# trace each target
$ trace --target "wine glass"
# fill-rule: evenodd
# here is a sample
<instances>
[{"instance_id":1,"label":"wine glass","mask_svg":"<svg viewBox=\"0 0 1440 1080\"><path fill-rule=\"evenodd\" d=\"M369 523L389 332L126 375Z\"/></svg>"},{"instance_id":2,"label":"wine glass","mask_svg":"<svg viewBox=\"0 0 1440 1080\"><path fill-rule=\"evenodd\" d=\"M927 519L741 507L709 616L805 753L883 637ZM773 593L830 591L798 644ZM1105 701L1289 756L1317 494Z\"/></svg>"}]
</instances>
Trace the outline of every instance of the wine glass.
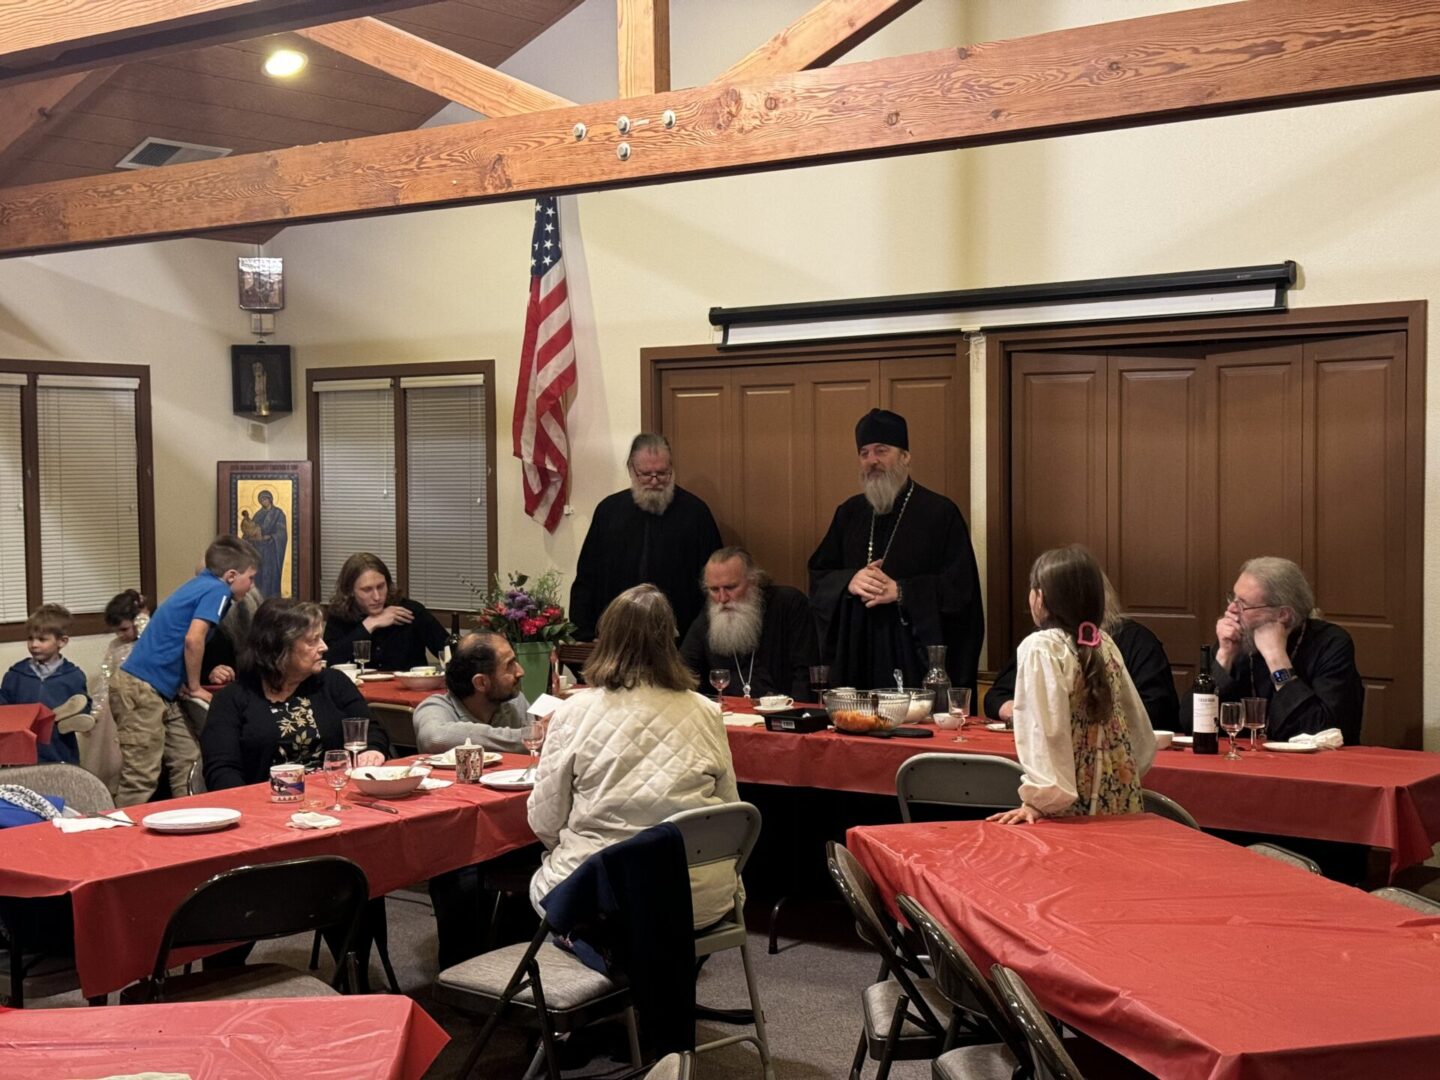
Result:
<instances>
[{"instance_id":1,"label":"wine glass","mask_svg":"<svg viewBox=\"0 0 1440 1080\"><path fill-rule=\"evenodd\" d=\"M1248 697L1241 700L1245 710L1245 727L1250 731L1250 750L1258 750L1257 736L1265 731L1267 722L1268 702L1265 698L1255 697Z\"/></svg>"},{"instance_id":2,"label":"wine glass","mask_svg":"<svg viewBox=\"0 0 1440 1080\"><path fill-rule=\"evenodd\" d=\"M335 803L324 809L330 812L346 810L346 806L341 803L339 794L349 781L350 756L348 750L327 750L324 755L323 766L327 781L335 794Z\"/></svg>"},{"instance_id":3,"label":"wine glass","mask_svg":"<svg viewBox=\"0 0 1440 1080\"><path fill-rule=\"evenodd\" d=\"M809 685L812 697L812 701L818 703L823 701L823 693L829 689L829 682L830 674L828 665L810 665L809 670Z\"/></svg>"},{"instance_id":4,"label":"wine glass","mask_svg":"<svg viewBox=\"0 0 1440 1080\"><path fill-rule=\"evenodd\" d=\"M352 654L355 661L359 666L360 674L364 675L366 664L371 660L371 642L367 640L358 640L352 643Z\"/></svg>"},{"instance_id":5,"label":"wine glass","mask_svg":"<svg viewBox=\"0 0 1440 1080\"><path fill-rule=\"evenodd\" d=\"M523 776L522 780L533 780L535 771L538 767L538 756L546 737L548 725L547 721L530 716L520 729L520 740L533 759L532 763Z\"/></svg>"},{"instance_id":6,"label":"wine glass","mask_svg":"<svg viewBox=\"0 0 1440 1080\"><path fill-rule=\"evenodd\" d=\"M1241 760L1236 747L1235 736L1241 729L1244 724L1245 712L1244 705L1240 702L1225 702L1220 704L1219 721L1221 727L1227 734L1229 741L1229 750L1224 760Z\"/></svg>"},{"instance_id":7,"label":"wine glass","mask_svg":"<svg viewBox=\"0 0 1440 1080\"><path fill-rule=\"evenodd\" d=\"M370 721L368 717L351 717L342 719L343 739L343 747L351 756L351 768L358 767L358 755L366 750L368 745L368 727Z\"/></svg>"},{"instance_id":8,"label":"wine glass","mask_svg":"<svg viewBox=\"0 0 1440 1080\"><path fill-rule=\"evenodd\" d=\"M959 732L953 741L958 742L968 741L963 734L963 730L969 718L970 702L970 687L951 687L948 691L948 710L949 716L957 720L957 728Z\"/></svg>"},{"instance_id":9,"label":"wine glass","mask_svg":"<svg viewBox=\"0 0 1440 1080\"><path fill-rule=\"evenodd\" d=\"M728 668L716 668L709 671L709 682L717 693L717 701L723 701L723 691L730 683L730 673Z\"/></svg>"}]
</instances>

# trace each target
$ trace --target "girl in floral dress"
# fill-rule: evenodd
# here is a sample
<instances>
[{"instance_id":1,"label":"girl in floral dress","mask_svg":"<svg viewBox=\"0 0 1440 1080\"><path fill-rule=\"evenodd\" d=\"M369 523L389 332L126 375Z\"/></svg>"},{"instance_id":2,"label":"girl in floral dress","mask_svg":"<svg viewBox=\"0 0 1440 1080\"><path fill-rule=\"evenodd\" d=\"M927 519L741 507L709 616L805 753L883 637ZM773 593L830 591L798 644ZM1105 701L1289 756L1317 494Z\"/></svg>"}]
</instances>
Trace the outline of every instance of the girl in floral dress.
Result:
<instances>
[{"instance_id":1,"label":"girl in floral dress","mask_svg":"<svg viewBox=\"0 0 1440 1080\"><path fill-rule=\"evenodd\" d=\"M1104 580L1098 563L1083 546L1073 545L1044 552L1031 567L1029 602L1036 630L1020 644L1018 655L1013 719L1018 759L1024 770L1019 789L1021 807L994 815L988 820L1013 824L1034 822L1044 817L1134 813L1142 810L1140 779L1154 759L1155 741L1147 714L1113 640L1099 628L1104 616Z\"/></svg>"}]
</instances>

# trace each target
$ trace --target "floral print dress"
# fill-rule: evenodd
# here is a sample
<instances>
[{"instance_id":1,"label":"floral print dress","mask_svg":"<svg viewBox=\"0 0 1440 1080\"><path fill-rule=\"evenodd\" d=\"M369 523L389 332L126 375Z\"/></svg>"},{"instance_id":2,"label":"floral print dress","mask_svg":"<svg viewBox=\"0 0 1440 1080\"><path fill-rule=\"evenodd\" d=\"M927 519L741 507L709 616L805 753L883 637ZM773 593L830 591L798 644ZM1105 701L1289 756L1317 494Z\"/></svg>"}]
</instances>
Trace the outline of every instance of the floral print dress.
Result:
<instances>
[{"instance_id":1,"label":"floral print dress","mask_svg":"<svg viewBox=\"0 0 1440 1080\"><path fill-rule=\"evenodd\" d=\"M308 769L320 767L323 762L324 750L318 725L308 696L296 695L283 702L271 702L271 708L280 734L275 748L273 764L300 763Z\"/></svg>"}]
</instances>

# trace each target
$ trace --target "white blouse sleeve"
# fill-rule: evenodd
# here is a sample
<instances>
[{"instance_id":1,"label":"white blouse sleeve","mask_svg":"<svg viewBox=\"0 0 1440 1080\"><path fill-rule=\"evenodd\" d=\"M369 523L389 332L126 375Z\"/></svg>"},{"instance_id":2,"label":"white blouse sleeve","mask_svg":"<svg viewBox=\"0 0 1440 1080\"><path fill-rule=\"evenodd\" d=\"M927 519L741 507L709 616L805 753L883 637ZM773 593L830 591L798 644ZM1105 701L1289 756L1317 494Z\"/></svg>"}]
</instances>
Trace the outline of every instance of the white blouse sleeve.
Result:
<instances>
[{"instance_id":1,"label":"white blouse sleeve","mask_svg":"<svg viewBox=\"0 0 1440 1080\"><path fill-rule=\"evenodd\" d=\"M1107 638L1108 650L1114 650L1114 659L1120 664L1119 693L1119 704L1125 719L1130 745L1135 761L1138 776L1143 776L1153 763L1156 751L1156 744L1153 729L1147 712L1130 675L1124 665L1123 657L1118 654L1118 647Z\"/></svg>"},{"instance_id":2,"label":"white blouse sleeve","mask_svg":"<svg viewBox=\"0 0 1440 1080\"><path fill-rule=\"evenodd\" d=\"M1071 737L1071 692L1078 674L1078 662L1061 638L1048 632L1033 633L1021 643L1018 654L1013 717L1017 754L1024 773L1018 792L1023 803L1046 815L1060 814L1077 800L1073 743Z\"/></svg>"}]
</instances>

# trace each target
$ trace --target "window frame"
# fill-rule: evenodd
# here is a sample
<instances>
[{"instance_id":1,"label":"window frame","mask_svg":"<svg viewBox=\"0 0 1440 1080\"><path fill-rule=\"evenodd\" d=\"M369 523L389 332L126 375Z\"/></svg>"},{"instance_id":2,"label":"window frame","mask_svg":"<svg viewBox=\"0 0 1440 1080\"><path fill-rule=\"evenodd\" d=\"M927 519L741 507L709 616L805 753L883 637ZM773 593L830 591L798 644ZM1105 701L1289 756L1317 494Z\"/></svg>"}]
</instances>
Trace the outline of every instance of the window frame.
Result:
<instances>
[{"instance_id":1,"label":"window frame","mask_svg":"<svg viewBox=\"0 0 1440 1080\"><path fill-rule=\"evenodd\" d=\"M484 396L488 463L486 483L489 528L486 540L487 562L493 574L497 566L498 542L496 393L495 360L438 361L398 364L324 366L305 369L307 455L313 470L312 489L316 494L311 543L313 564L316 568L313 599L327 604L335 582L320 580L322 529L320 494L324 487L319 449L319 396L314 383L352 379L390 379L395 414L393 424L394 437L396 566L391 567L397 587L403 595L409 596L408 475L408 429L405 394L399 382L403 378L452 375L482 375L487 392ZM428 608L438 617L447 617L454 612L447 608Z\"/></svg>"},{"instance_id":2,"label":"window frame","mask_svg":"<svg viewBox=\"0 0 1440 1080\"><path fill-rule=\"evenodd\" d=\"M37 376L48 375L135 379L135 426L137 461L137 534L141 579L138 585L143 594L156 604L156 570L153 436L149 366L143 365L10 359L0 359L0 373L24 375L28 381L21 389L21 422L27 610L33 611L45 602L40 529L40 487ZM70 627L71 638L108 632L102 612L75 614ZM25 620L0 624L0 643L25 640Z\"/></svg>"}]
</instances>

